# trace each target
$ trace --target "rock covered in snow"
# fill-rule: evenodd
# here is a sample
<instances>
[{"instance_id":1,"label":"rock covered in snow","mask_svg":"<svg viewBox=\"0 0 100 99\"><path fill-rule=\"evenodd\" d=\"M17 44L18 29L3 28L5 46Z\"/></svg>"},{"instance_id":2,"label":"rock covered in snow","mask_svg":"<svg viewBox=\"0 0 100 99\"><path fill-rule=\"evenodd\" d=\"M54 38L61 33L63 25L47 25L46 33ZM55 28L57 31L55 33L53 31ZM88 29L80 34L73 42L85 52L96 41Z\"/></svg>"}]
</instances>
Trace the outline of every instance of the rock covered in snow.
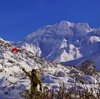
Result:
<instances>
[{"instance_id":1,"label":"rock covered in snow","mask_svg":"<svg viewBox=\"0 0 100 99\"><path fill-rule=\"evenodd\" d=\"M87 75L83 75L81 79L82 79L85 84L96 84L97 82L97 80L93 77Z\"/></svg>"},{"instance_id":2,"label":"rock covered in snow","mask_svg":"<svg viewBox=\"0 0 100 99\"><path fill-rule=\"evenodd\" d=\"M57 71L54 75L57 77L65 77L66 73L65 75L64 71Z\"/></svg>"}]
</instances>

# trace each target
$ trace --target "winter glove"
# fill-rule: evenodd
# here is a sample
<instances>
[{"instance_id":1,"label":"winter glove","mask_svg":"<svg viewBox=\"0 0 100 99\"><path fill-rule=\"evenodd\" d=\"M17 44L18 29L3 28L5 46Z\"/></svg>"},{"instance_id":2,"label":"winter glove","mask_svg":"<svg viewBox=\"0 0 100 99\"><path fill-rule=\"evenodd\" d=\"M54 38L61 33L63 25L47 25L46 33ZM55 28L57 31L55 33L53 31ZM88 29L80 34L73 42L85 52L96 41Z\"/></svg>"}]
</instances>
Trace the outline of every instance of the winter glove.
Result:
<instances>
[{"instance_id":1,"label":"winter glove","mask_svg":"<svg viewBox=\"0 0 100 99\"><path fill-rule=\"evenodd\" d=\"M25 71L25 70L22 66L22 70Z\"/></svg>"}]
</instances>

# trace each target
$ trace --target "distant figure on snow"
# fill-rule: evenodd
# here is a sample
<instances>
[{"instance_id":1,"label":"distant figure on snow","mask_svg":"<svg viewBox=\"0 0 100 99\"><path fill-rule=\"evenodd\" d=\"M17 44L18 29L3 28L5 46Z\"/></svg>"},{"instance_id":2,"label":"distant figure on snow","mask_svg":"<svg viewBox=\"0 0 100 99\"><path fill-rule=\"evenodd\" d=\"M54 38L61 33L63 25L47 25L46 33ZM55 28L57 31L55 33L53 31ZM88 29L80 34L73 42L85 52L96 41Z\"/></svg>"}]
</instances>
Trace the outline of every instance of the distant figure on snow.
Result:
<instances>
[{"instance_id":1,"label":"distant figure on snow","mask_svg":"<svg viewBox=\"0 0 100 99\"><path fill-rule=\"evenodd\" d=\"M19 50L15 47L11 49L12 54L13 53L17 53Z\"/></svg>"}]
</instances>

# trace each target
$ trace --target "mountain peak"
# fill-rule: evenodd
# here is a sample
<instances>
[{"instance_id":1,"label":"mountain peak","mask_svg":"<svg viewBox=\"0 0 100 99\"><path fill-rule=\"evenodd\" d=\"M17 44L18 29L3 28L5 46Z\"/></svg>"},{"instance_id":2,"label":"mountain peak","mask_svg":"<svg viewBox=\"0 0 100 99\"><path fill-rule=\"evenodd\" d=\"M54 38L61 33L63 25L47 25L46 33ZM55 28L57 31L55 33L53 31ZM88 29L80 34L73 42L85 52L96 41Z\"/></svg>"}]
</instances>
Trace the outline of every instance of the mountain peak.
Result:
<instances>
[{"instance_id":1,"label":"mountain peak","mask_svg":"<svg viewBox=\"0 0 100 99\"><path fill-rule=\"evenodd\" d=\"M62 21L58 24L61 25L72 26L73 26L74 23L72 23L68 21Z\"/></svg>"},{"instance_id":2,"label":"mountain peak","mask_svg":"<svg viewBox=\"0 0 100 99\"><path fill-rule=\"evenodd\" d=\"M100 30L96 29L91 29L88 23L82 22L84 23L74 23L67 21L62 21L53 25L49 25L45 26L30 34L25 38L24 42L35 45L37 45L36 41L37 43L38 41L38 47L35 49L40 49L39 52L41 52L41 57L45 58L50 61L55 61L52 59L58 60L58 56L64 56L64 57L59 59L63 59L56 62L58 63L64 60L65 61L67 62L67 59L68 57L68 61L71 61L72 59L76 61L79 59L83 60L89 58L93 57L94 61L96 61L93 56L94 53L98 53L97 54L95 54L99 56L98 51L99 53L99 49L97 45L94 45L98 42L100 42ZM94 50L94 46L97 46L97 49ZM74 58L70 58L68 56L69 55ZM63 58L66 57L67 55L67 58L66 59ZM65 53L66 51L66 55L64 55ZM30 46L29 46L27 47L32 47ZM91 50L93 51L90 51Z\"/></svg>"},{"instance_id":3,"label":"mountain peak","mask_svg":"<svg viewBox=\"0 0 100 99\"><path fill-rule=\"evenodd\" d=\"M67 47L68 44L66 43L69 42L65 39L64 38L61 44L60 49L63 48Z\"/></svg>"}]
</instances>

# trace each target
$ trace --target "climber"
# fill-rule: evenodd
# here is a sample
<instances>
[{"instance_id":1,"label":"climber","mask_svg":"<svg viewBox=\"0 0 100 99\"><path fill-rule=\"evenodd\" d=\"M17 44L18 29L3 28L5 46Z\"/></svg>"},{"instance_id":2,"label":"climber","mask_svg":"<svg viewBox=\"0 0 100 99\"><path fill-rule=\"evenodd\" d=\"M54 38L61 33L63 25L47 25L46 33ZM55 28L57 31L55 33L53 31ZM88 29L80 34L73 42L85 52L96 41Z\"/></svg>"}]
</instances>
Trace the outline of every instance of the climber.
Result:
<instances>
[{"instance_id":1,"label":"climber","mask_svg":"<svg viewBox=\"0 0 100 99\"><path fill-rule=\"evenodd\" d=\"M23 67L22 69L24 72L29 78L31 82L31 86L30 93L31 95L35 93L33 92L37 92L38 90L37 86L39 83L41 93L42 91L42 83L40 79L38 77L36 73L37 71L34 69L32 69L31 74L27 72Z\"/></svg>"}]
</instances>

